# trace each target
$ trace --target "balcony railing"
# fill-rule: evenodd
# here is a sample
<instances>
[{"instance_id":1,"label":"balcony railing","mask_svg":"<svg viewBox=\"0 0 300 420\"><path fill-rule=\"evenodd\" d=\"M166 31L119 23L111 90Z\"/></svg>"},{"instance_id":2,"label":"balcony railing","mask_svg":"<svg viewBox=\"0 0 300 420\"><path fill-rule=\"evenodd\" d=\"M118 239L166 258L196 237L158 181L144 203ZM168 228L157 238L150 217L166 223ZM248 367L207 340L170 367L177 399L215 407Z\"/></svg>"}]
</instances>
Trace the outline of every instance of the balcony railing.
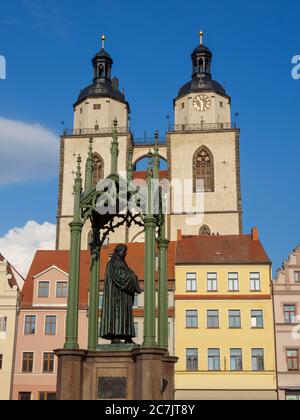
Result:
<instances>
[{"instance_id":1,"label":"balcony railing","mask_svg":"<svg viewBox=\"0 0 300 420\"><path fill-rule=\"evenodd\" d=\"M65 136L71 136L69 137L76 136L87 136L94 135L92 136L103 135L112 135L113 133L113 127L109 127L105 128L98 128L100 129L91 128L85 129L87 128L79 129L64 129L63 134ZM117 127L117 133L120 134L126 135L130 132L128 128L128 127Z\"/></svg>"},{"instance_id":2,"label":"balcony railing","mask_svg":"<svg viewBox=\"0 0 300 420\"><path fill-rule=\"evenodd\" d=\"M133 141L136 146L154 146L155 144L155 140L153 137L151 138L146 137L148 138L143 137L145 138L133 138ZM166 145L166 138L159 138L158 144L161 145Z\"/></svg>"},{"instance_id":3,"label":"balcony railing","mask_svg":"<svg viewBox=\"0 0 300 420\"><path fill-rule=\"evenodd\" d=\"M221 130L228 130L237 129L236 123L208 123L202 122L204 123L196 124L184 124L170 125L169 130L171 132L200 131Z\"/></svg>"}]
</instances>

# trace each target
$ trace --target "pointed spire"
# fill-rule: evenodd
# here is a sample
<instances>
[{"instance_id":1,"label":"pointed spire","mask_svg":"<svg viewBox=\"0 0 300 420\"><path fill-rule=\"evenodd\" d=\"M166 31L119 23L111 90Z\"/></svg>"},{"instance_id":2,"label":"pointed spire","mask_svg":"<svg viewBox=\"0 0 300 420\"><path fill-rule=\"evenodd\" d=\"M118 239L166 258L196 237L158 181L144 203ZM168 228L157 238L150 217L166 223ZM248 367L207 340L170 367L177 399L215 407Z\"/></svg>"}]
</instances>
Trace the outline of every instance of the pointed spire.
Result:
<instances>
[{"instance_id":1,"label":"pointed spire","mask_svg":"<svg viewBox=\"0 0 300 420\"><path fill-rule=\"evenodd\" d=\"M73 221L74 223L78 223L82 221L81 218L80 204L82 189L82 185L81 166L81 162L82 160L80 154L77 159L77 167L76 176L74 184L74 210Z\"/></svg>"},{"instance_id":2,"label":"pointed spire","mask_svg":"<svg viewBox=\"0 0 300 420\"><path fill-rule=\"evenodd\" d=\"M204 32L202 31L199 32L200 40L200 45L203 45L203 42Z\"/></svg>"},{"instance_id":3,"label":"pointed spire","mask_svg":"<svg viewBox=\"0 0 300 420\"><path fill-rule=\"evenodd\" d=\"M118 135L117 131L118 125L118 121L116 117L114 121L113 135L113 139L111 149L111 174L118 174L118 162L119 150Z\"/></svg>"},{"instance_id":4,"label":"pointed spire","mask_svg":"<svg viewBox=\"0 0 300 420\"><path fill-rule=\"evenodd\" d=\"M157 129L155 132L154 141L155 139L154 154L153 162L154 170L154 177L155 179L159 179L160 158L159 155L159 133Z\"/></svg>"},{"instance_id":5,"label":"pointed spire","mask_svg":"<svg viewBox=\"0 0 300 420\"><path fill-rule=\"evenodd\" d=\"M128 154L127 171L127 176L128 182L131 182L133 179L133 148L132 145L129 149Z\"/></svg>"},{"instance_id":6,"label":"pointed spire","mask_svg":"<svg viewBox=\"0 0 300 420\"><path fill-rule=\"evenodd\" d=\"M85 183L85 193L89 192L93 187L93 138L90 138L89 143L89 149L86 164Z\"/></svg>"},{"instance_id":7,"label":"pointed spire","mask_svg":"<svg viewBox=\"0 0 300 420\"><path fill-rule=\"evenodd\" d=\"M106 37L104 33L101 38L102 44L102 49L105 49L105 45Z\"/></svg>"},{"instance_id":8,"label":"pointed spire","mask_svg":"<svg viewBox=\"0 0 300 420\"><path fill-rule=\"evenodd\" d=\"M153 195L152 190L153 170L153 154L151 150L149 150L148 157L147 177L148 192L147 203L147 215L149 216L153 215Z\"/></svg>"}]
</instances>

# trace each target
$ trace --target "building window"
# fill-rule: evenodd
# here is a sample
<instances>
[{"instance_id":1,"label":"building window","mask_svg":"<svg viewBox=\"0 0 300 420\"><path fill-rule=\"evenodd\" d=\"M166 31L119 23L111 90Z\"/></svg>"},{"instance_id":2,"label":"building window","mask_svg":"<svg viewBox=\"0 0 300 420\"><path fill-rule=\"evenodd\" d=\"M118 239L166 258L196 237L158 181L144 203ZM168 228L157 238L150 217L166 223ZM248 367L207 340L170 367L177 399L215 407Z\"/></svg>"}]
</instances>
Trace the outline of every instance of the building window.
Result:
<instances>
[{"instance_id":1,"label":"building window","mask_svg":"<svg viewBox=\"0 0 300 420\"><path fill-rule=\"evenodd\" d=\"M94 153L93 156L93 187L96 187L99 181L103 179L104 177L104 162L102 158L98 153Z\"/></svg>"},{"instance_id":2,"label":"building window","mask_svg":"<svg viewBox=\"0 0 300 420\"><path fill-rule=\"evenodd\" d=\"M18 395L18 400L21 401L31 401L31 393L29 392L20 392Z\"/></svg>"},{"instance_id":3,"label":"building window","mask_svg":"<svg viewBox=\"0 0 300 420\"><path fill-rule=\"evenodd\" d=\"M50 392L40 392L39 395L39 400L42 401L55 401L56 399L56 393Z\"/></svg>"},{"instance_id":4,"label":"building window","mask_svg":"<svg viewBox=\"0 0 300 420\"><path fill-rule=\"evenodd\" d=\"M136 322L134 324L135 333L135 337L138 338L139 336L139 324L140 323Z\"/></svg>"},{"instance_id":5,"label":"building window","mask_svg":"<svg viewBox=\"0 0 300 420\"><path fill-rule=\"evenodd\" d=\"M216 292L218 289L217 273L208 273L207 276L207 288L208 292Z\"/></svg>"},{"instance_id":6,"label":"building window","mask_svg":"<svg viewBox=\"0 0 300 420\"><path fill-rule=\"evenodd\" d=\"M198 311L196 310L190 310L186 311L186 328L198 328Z\"/></svg>"},{"instance_id":7,"label":"building window","mask_svg":"<svg viewBox=\"0 0 300 420\"><path fill-rule=\"evenodd\" d=\"M46 316L45 330L45 334L48 335L56 335L56 323L57 319L56 316Z\"/></svg>"},{"instance_id":8,"label":"building window","mask_svg":"<svg viewBox=\"0 0 300 420\"><path fill-rule=\"evenodd\" d=\"M257 292L261 291L261 286L260 273L250 273L250 288L251 292Z\"/></svg>"},{"instance_id":9,"label":"building window","mask_svg":"<svg viewBox=\"0 0 300 420\"><path fill-rule=\"evenodd\" d=\"M82 114L83 110L84 109L80 108L80 114Z\"/></svg>"},{"instance_id":10,"label":"building window","mask_svg":"<svg viewBox=\"0 0 300 420\"><path fill-rule=\"evenodd\" d=\"M0 370L2 370L3 364L3 356L4 355L0 354Z\"/></svg>"},{"instance_id":11,"label":"building window","mask_svg":"<svg viewBox=\"0 0 300 420\"><path fill-rule=\"evenodd\" d=\"M215 188L214 181L214 160L213 156L211 152L207 147L204 146L198 149L194 155L193 161L194 183L194 192L214 192Z\"/></svg>"},{"instance_id":12,"label":"building window","mask_svg":"<svg viewBox=\"0 0 300 420\"><path fill-rule=\"evenodd\" d=\"M220 104L220 108L223 108L223 102L221 100Z\"/></svg>"},{"instance_id":13,"label":"building window","mask_svg":"<svg viewBox=\"0 0 300 420\"><path fill-rule=\"evenodd\" d=\"M59 298L67 298L68 290L68 283L66 282L57 282L56 287L56 297Z\"/></svg>"},{"instance_id":14,"label":"building window","mask_svg":"<svg viewBox=\"0 0 300 420\"><path fill-rule=\"evenodd\" d=\"M103 293L100 293L99 296L99 308L102 308L103 306L103 295L104 297Z\"/></svg>"},{"instance_id":15,"label":"building window","mask_svg":"<svg viewBox=\"0 0 300 420\"><path fill-rule=\"evenodd\" d=\"M185 107L185 103L182 103L181 106L182 109L186 108Z\"/></svg>"},{"instance_id":16,"label":"building window","mask_svg":"<svg viewBox=\"0 0 300 420\"><path fill-rule=\"evenodd\" d=\"M135 295L134 297L133 308L139 308L139 295Z\"/></svg>"},{"instance_id":17,"label":"building window","mask_svg":"<svg viewBox=\"0 0 300 420\"><path fill-rule=\"evenodd\" d=\"M285 324L295 324L296 322L297 311L296 310L296 305L284 305L284 314Z\"/></svg>"},{"instance_id":18,"label":"building window","mask_svg":"<svg viewBox=\"0 0 300 420\"><path fill-rule=\"evenodd\" d=\"M238 310L230 310L229 313L229 328L232 329L240 329L241 327L241 312Z\"/></svg>"},{"instance_id":19,"label":"building window","mask_svg":"<svg viewBox=\"0 0 300 420\"><path fill-rule=\"evenodd\" d=\"M260 329L264 328L264 322L263 311L261 310L252 310L251 313L251 327L254 328Z\"/></svg>"},{"instance_id":20,"label":"building window","mask_svg":"<svg viewBox=\"0 0 300 420\"><path fill-rule=\"evenodd\" d=\"M6 333L7 329L7 317L5 317L1 316L0 319L0 333Z\"/></svg>"},{"instance_id":21,"label":"building window","mask_svg":"<svg viewBox=\"0 0 300 420\"><path fill-rule=\"evenodd\" d=\"M53 373L54 371L54 354L52 353L44 353L43 358L43 373L48 374Z\"/></svg>"},{"instance_id":22,"label":"building window","mask_svg":"<svg viewBox=\"0 0 300 420\"><path fill-rule=\"evenodd\" d=\"M35 315L25 316L25 326L24 331L25 335L34 335L36 332L36 317Z\"/></svg>"},{"instance_id":23,"label":"building window","mask_svg":"<svg viewBox=\"0 0 300 420\"><path fill-rule=\"evenodd\" d=\"M219 327L219 311L217 310L208 310L207 313L207 328L210 329L218 329Z\"/></svg>"},{"instance_id":24,"label":"building window","mask_svg":"<svg viewBox=\"0 0 300 420\"><path fill-rule=\"evenodd\" d=\"M198 371L198 349L187 349L186 352L186 367L187 371Z\"/></svg>"},{"instance_id":25,"label":"building window","mask_svg":"<svg viewBox=\"0 0 300 420\"><path fill-rule=\"evenodd\" d=\"M209 349L208 352L208 370L211 371L220 371L220 350L218 349Z\"/></svg>"},{"instance_id":26,"label":"building window","mask_svg":"<svg viewBox=\"0 0 300 420\"><path fill-rule=\"evenodd\" d=\"M238 292L239 290L239 280L238 273L229 273L228 276L228 290L231 292Z\"/></svg>"},{"instance_id":27,"label":"building window","mask_svg":"<svg viewBox=\"0 0 300 420\"><path fill-rule=\"evenodd\" d=\"M93 107L94 110L101 110L101 104L94 104Z\"/></svg>"},{"instance_id":28,"label":"building window","mask_svg":"<svg viewBox=\"0 0 300 420\"><path fill-rule=\"evenodd\" d=\"M196 273L187 273L186 278L186 286L187 292L196 292L197 290L197 277Z\"/></svg>"},{"instance_id":29,"label":"building window","mask_svg":"<svg viewBox=\"0 0 300 420\"><path fill-rule=\"evenodd\" d=\"M50 283L48 282L39 282L38 289L38 297L41 298L48 298L49 296L49 291Z\"/></svg>"},{"instance_id":30,"label":"building window","mask_svg":"<svg viewBox=\"0 0 300 420\"><path fill-rule=\"evenodd\" d=\"M243 362L242 349L231 349L230 352L230 367L231 371L242 371L243 369Z\"/></svg>"},{"instance_id":31,"label":"building window","mask_svg":"<svg viewBox=\"0 0 300 420\"><path fill-rule=\"evenodd\" d=\"M286 395L286 400L289 401L300 401L300 392L287 392Z\"/></svg>"},{"instance_id":32,"label":"building window","mask_svg":"<svg viewBox=\"0 0 300 420\"><path fill-rule=\"evenodd\" d=\"M99 125L97 123L95 126L95 131L99 131Z\"/></svg>"},{"instance_id":33,"label":"building window","mask_svg":"<svg viewBox=\"0 0 300 420\"><path fill-rule=\"evenodd\" d=\"M293 350L287 350L287 365L288 371L299 371L299 350L295 349Z\"/></svg>"},{"instance_id":34,"label":"building window","mask_svg":"<svg viewBox=\"0 0 300 420\"><path fill-rule=\"evenodd\" d=\"M252 367L253 371L264 371L264 350L262 349L252 349Z\"/></svg>"},{"instance_id":35,"label":"building window","mask_svg":"<svg viewBox=\"0 0 300 420\"><path fill-rule=\"evenodd\" d=\"M294 279L295 283L300 283L300 271L295 271L294 274Z\"/></svg>"},{"instance_id":36,"label":"building window","mask_svg":"<svg viewBox=\"0 0 300 420\"><path fill-rule=\"evenodd\" d=\"M24 353L23 354L22 369L22 373L32 373L33 371L34 352L26 352Z\"/></svg>"}]
</instances>

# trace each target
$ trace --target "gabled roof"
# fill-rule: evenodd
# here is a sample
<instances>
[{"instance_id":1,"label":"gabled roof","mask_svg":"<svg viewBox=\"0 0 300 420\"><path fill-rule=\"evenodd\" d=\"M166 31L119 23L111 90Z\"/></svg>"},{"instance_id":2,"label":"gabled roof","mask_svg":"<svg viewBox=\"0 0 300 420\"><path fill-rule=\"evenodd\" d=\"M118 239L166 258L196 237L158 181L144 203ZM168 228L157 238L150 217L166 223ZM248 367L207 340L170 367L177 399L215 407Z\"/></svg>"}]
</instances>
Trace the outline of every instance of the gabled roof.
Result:
<instances>
[{"instance_id":1,"label":"gabled roof","mask_svg":"<svg viewBox=\"0 0 300 420\"><path fill-rule=\"evenodd\" d=\"M258 239L255 241L251 235L225 235L221 236L183 236L181 240L177 242L176 264L180 265L191 264L197 265L232 264L271 264L271 261L265 251L261 243Z\"/></svg>"},{"instance_id":2,"label":"gabled roof","mask_svg":"<svg viewBox=\"0 0 300 420\"><path fill-rule=\"evenodd\" d=\"M54 266L66 273L69 273L69 251L43 251L39 250L36 253L25 282L22 292L23 298L21 307L26 307L32 305L33 295L34 279L38 274L46 271L50 268ZM141 282L144 280L144 243L132 243L128 245L127 265L135 272ZM89 280L90 258L90 251L82 251L80 265L80 283L79 306L86 306L88 301ZM103 248L101 252L100 273L100 280L104 280L106 266L111 255L112 255L117 244L111 244L107 247ZM168 270L168 279L172 281L175 280L175 252L176 242L171 242L169 247Z\"/></svg>"},{"instance_id":3,"label":"gabled roof","mask_svg":"<svg viewBox=\"0 0 300 420\"><path fill-rule=\"evenodd\" d=\"M8 262L7 263L7 278L10 288L17 287L20 289L21 289L24 283L24 279L12 265ZM1 253L0 256L0 262L2 262L7 261Z\"/></svg>"}]
</instances>

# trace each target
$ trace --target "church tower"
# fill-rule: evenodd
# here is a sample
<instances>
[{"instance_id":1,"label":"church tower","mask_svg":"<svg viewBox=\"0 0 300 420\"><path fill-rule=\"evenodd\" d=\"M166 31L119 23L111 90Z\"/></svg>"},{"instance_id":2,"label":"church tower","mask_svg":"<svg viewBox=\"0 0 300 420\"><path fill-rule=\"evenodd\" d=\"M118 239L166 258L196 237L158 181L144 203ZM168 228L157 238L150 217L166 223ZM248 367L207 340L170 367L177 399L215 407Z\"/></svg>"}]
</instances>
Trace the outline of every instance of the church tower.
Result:
<instances>
[{"instance_id":1,"label":"church tower","mask_svg":"<svg viewBox=\"0 0 300 420\"><path fill-rule=\"evenodd\" d=\"M192 53L192 76L190 81L180 88L178 96L174 99L175 124L168 134L168 141L170 168L170 179L182 181L193 180L191 209L178 209L178 197L174 191L171 198L171 215L169 219L171 239L176 239L176 230L182 230L184 234L204 234L208 235L217 234L242 234L242 212L240 182L240 151L239 146L240 132L231 121L231 99L227 94L223 86L212 79L212 52L203 43L203 32L200 32L200 44ZM195 201L201 202L200 195L204 200L203 205L197 206Z\"/></svg>"},{"instance_id":2,"label":"church tower","mask_svg":"<svg viewBox=\"0 0 300 420\"><path fill-rule=\"evenodd\" d=\"M111 148L114 120L118 119L119 164L118 172L127 172L128 151L132 145L132 139L129 129L129 122L130 107L119 87L119 82L117 78L112 78L112 72L113 60L105 49L105 36L102 35L102 47L92 60L93 70L93 79L92 84L82 90L74 106L74 127L70 130L65 130L61 140L59 188L56 248L62 250L69 249L70 239L69 224L72 220L73 212L73 191L74 171L77 158L80 154L84 163L87 159L91 137L93 140L93 182L94 186L103 178L107 177L111 172ZM125 228L117 231L115 238L113 233L110 239L114 242L125 242ZM91 231L87 226L82 236L82 249L87 249Z\"/></svg>"}]
</instances>

